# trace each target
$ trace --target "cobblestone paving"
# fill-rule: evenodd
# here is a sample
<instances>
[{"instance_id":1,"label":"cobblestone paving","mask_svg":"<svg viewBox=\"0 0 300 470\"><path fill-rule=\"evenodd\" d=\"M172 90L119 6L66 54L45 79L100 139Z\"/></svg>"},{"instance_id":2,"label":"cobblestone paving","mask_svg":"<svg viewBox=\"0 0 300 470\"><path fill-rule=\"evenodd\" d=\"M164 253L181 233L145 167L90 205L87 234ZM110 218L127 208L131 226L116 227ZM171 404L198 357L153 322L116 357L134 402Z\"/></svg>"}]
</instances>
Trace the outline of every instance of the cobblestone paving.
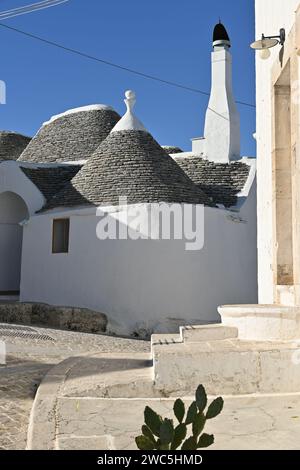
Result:
<instances>
[{"instance_id":1,"label":"cobblestone paving","mask_svg":"<svg viewBox=\"0 0 300 470\"><path fill-rule=\"evenodd\" d=\"M97 352L124 352L128 351L144 352L150 351L150 342L108 336L69 332L44 328L30 327L30 331L24 331L24 327L8 329L6 325L0 324L0 341L4 341L6 346L6 365L0 365L0 450L20 450L25 448L26 442L28 421L34 397L39 384L46 373L52 366L69 357L82 355ZM24 333L29 333L27 337Z\"/></svg>"}]
</instances>

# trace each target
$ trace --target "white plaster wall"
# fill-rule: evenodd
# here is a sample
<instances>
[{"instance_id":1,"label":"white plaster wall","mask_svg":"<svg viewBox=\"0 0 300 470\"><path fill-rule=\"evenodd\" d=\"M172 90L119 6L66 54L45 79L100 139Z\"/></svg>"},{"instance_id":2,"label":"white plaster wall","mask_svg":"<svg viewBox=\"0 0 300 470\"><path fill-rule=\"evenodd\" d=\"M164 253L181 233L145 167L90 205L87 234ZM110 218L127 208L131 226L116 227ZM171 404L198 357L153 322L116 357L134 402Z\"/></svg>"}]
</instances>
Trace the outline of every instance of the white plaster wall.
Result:
<instances>
[{"instance_id":1,"label":"white plaster wall","mask_svg":"<svg viewBox=\"0 0 300 470\"><path fill-rule=\"evenodd\" d=\"M55 305L76 306L98 310L108 314L113 329L117 332L129 333L140 328L177 331L178 326L186 321L197 323L218 321L217 307L221 304L232 303L255 303L257 299L255 199L255 184L253 184L250 194L240 213L234 213L217 209L205 208L205 242L202 251L185 251L184 241L124 240L100 240L96 238L96 226L100 219L84 210L59 212L59 216L70 216L70 254L51 254L52 219L57 213L33 216L24 231L21 288L21 300L50 303ZM244 222L233 220L231 218L244 218Z\"/></svg>"},{"instance_id":2,"label":"white plaster wall","mask_svg":"<svg viewBox=\"0 0 300 470\"><path fill-rule=\"evenodd\" d=\"M257 148L258 206L258 268L259 302L263 304L268 304L273 303L273 284L272 261L272 156L271 158L272 136L271 71L274 61L278 60L278 55L281 48L277 47L272 49L272 55L270 59L262 61L257 54L256 63L256 84L257 120ZM294 22L294 14L300 0L255 0L256 14L256 37L258 40L263 32L266 35L272 35L279 34L279 29L283 27L289 32Z\"/></svg>"}]
</instances>

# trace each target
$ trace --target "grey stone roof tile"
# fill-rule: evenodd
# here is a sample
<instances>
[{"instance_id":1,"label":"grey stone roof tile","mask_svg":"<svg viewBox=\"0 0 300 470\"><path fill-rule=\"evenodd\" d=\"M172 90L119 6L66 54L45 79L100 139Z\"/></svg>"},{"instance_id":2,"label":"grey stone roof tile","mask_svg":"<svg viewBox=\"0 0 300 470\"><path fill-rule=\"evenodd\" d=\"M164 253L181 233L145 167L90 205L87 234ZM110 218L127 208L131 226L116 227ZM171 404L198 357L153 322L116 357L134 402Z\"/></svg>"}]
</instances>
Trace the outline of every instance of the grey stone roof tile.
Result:
<instances>
[{"instance_id":1,"label":"grey stone roof tile","mask_svg":"<svg viewBox=\"0 0 300 470\"><path fill-rule=\"evenodd\" d=\"M162 146L163 149L169 154L174 154L181 153L184 151L180 148L175 146Z\"/></svg>"},{"instance_id":2,"label":"grey stone roof tile","mask_svg":"<svg viewBox=\"0 0 300 470\"><path fill-rule=\"evenodd\" d=\"M65 162L83 160L89 158L99 145L107 136L121 117L113 109L102 109L78 112L64 115L42 126L18 160L26 162L44 163Z\"/></svg>"},{"instance_id":3,"label":"grey stone roof tile","mask_svg":"<svg viewBox=\"0 0 300 470\"><path fill-rule=\"evenodd\" d=\"M9 131L0 131L0 161L13 160L17 160L21 154L28 145L31 140L31 137L28 137L21 134Z\"/></svg>"},{"instance_id":4,"label":"grey stone roof tile","mask_svg":"<svg viewBox=\"0 0 300 470\"><path fill-rule=\"evenodd\" d=\"M69 181L80 171L82 165L67 165L69 166L47 167L32 168L26 167L20 167L24 173L33 183L40 191L44 196L47 202L51 200L53 196L59 192L66 184Z\"/></svg>"},{"instance_id":5,"label":"grey stone roof tile","mask_svg":"<svg viewBox=\"0 0 300 470\"><path fill-rule=\"evenodd\" d=\"M129 204L162 202L175 203L187 203L212 205L211 201L203 191L195 185L177 164L160 146L148 132L134 130L112 132L102 143L75 177L45 206L44 210L62 206L69 207L83 205L118 205L119 197L126 196Z\"/></svg>"},{"instance_id":6,"label":"grey stone roof tile","mask_svg":"<svg viewBox=\"0 0 300 470\"><path fill-rule=\"evenodd\" d=\"M232 162L229 164L223 164L211 162L202 158L199 156L179 157L175 156L174 159L178 164L195 184L210 197L212 198L215 204L219 204L228 207L234 206L237 202L237 195L244 187L250 174L250 167L246 163L240 162Z\"/></svg>"}]
</instances>

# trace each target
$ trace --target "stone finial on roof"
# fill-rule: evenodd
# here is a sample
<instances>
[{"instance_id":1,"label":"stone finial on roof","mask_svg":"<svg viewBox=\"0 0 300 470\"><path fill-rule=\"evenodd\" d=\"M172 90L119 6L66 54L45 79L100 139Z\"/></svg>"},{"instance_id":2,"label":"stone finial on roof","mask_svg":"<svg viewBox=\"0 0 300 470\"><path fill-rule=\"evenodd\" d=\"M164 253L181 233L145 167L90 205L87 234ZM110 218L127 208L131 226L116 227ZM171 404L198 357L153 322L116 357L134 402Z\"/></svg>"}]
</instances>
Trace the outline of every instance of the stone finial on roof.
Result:
<instances>
[{"instance_id":1,"label":"stone finial on roof","mask_svg":"<svg viewBox=\"0 0 300 470\"><path fill-rule=\"evenodd\" d=\"M136 101L136 97L135 92L131 90L127 90L125 93L125 99L124 101L126 105L127 109L126 113L124 115L121 119L115 126L112 130L111 133L120 131L133 130L148 132L144 126L138 118L134 115L133 111Z\"/></svg>"}]
</instances>

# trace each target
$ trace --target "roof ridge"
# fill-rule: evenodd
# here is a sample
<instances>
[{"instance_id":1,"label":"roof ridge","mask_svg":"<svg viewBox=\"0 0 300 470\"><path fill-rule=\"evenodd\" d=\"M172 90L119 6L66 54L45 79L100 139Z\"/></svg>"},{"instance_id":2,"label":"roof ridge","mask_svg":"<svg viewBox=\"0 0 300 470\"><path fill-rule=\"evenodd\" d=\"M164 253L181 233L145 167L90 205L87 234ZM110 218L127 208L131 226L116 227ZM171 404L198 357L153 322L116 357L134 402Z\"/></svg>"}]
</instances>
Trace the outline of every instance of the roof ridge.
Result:
<instances>
[{"instance_id":1,"label":"roof ridge","mask_svg":"<svg viewBox=\"0 0 300 470\"><path fill-rule=\"evenodd\" d=\"M114 109L110 106L102 104L95 104L93 105L88 105L80 107L74 108L69 109L62 113L56 114L58 115L53 115L50 119L42 124L44 126L48 125L59 119L63 117L82 112L87 112L96 110L99 111L114 111Z\"/></svg>"}]
</instances>

